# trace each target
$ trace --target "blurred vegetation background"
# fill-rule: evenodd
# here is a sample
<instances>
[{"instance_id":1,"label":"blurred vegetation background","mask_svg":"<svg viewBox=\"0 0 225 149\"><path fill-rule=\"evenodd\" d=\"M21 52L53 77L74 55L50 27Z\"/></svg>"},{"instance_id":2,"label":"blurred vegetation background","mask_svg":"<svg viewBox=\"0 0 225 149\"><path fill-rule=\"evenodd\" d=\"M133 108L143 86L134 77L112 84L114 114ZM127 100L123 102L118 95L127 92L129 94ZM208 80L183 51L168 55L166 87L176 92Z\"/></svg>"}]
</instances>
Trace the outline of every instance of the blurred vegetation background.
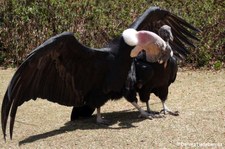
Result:
<instances>
[{"instance_id":1,"label":"blurred vegetation background","mask_svg":"<svg viewBox=\"0 0 225 149\"><path fill-rule=\"evenodd\" d=\"M151 6L158 6L171 12L183 18L188 22L199 28L202 32L198 34L200 42L196 43L196 49L191 49L191 54L182 65L197 67L204 67L216 69L224 68L225 56L225 0L200 0L196 1L190 0L134 0L120 0L116 1L112 0L104 1L106 0L18 0L0 0L0 66L9 67L15 67L22 63L27 54L33 49L50 37L61 32L68 31L74 32L79 41L91 47L101 47L108 41L121 33L125 29L140 15L148 8Z\"/></svg>"}]
</instances>

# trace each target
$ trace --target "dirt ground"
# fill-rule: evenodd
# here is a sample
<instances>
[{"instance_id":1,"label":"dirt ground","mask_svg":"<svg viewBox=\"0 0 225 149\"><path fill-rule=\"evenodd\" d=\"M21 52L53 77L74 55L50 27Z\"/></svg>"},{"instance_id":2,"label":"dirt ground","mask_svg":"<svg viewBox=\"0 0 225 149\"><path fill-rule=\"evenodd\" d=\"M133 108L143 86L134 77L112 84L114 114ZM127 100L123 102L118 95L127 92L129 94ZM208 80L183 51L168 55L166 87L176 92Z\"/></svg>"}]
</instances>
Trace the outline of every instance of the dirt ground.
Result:
<instances>
[{"instance_id":1,"label":"dirt ground","mask_svg":"<svg viewBox=\"0 0 225 149\"><path fill-rule=\"evenodd\" d=\"M63 106L43 100L31 101L24 104L18 109L14 130L13 140L10 140L8 135L6 143L3 139L3 134L0 138L0 148L90 148L99 148L131 149L142 148L142 149L157 148L225 148L225 70L218 71L200 70L188 70L180 69L177 78L176 82L171 85L167 104L171 109L180 111L180 116L176 116L166 115L166 118L160 118L151 120L147 120L142 118L138 118L139 113L133 106L124 99L117 101L110 101L102 107L103 116L111 121L111 125L107 126L103 126L95 124L95 115L89 119L85 119L74 122L69 122L70 114L72 108ZM15 70L11 69L4 70L0 69L0 106L7 86ZM161 110L162 106L158 98L152 96L150 107L155 110ZM146 104L140 103L144 109ZM9 134L8 129L7 134Z\"/></svg>"}]
</instances>

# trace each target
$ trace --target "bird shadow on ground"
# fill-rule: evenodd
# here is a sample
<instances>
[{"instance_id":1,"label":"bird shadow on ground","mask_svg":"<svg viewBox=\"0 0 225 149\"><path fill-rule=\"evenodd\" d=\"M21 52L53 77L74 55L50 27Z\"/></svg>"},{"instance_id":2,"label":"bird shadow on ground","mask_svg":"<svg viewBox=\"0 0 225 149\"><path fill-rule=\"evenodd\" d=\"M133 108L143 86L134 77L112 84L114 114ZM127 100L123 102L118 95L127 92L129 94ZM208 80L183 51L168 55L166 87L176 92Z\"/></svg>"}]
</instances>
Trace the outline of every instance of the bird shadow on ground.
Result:
<instances>
[{"instance_id":1,"label":"bird shadow on ground","mask_svg":"<svg viewBox=\"0 0 225 149\"><path fill-rule=\"evenodd\" d=\"M124 110L124 111L115 112L105 113L102 114L105 118L110 120L110 124L108 125L101 125L96 123L96 115L91 116L93 117L80 119L79 120L66 122L64 126L63 126L58 129L52 130L48 132L31 136L30 136L19 142L19 145L30 143L43 139L58 135L68 132L74 131L78 129L82 130L95 129L128 129L134 127L138 127L133 124L145 120L145 118L138 118L139 112L137 111ZM117 124L117 126L111 127L115 124Z\"/></svg>"}]
</instances>

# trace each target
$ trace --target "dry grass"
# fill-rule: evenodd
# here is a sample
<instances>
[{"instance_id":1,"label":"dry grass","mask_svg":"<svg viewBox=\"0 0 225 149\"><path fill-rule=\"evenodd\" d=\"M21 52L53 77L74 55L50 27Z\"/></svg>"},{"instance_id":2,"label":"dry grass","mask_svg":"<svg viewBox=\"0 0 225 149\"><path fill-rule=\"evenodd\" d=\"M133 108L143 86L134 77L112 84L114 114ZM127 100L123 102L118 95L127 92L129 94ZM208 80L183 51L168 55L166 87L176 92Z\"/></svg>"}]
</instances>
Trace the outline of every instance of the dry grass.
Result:
<instances>
[{"instance_id":1,"label":"dry grass","mask_svg":"<svg viewBox=\"0 0 225 149\"><path fill-rule=\"evenodd\" d=\"M26 103L18 109L14 130L13 140L8 139L5 143L2 137L0 144L1 148L90 148L149 148L178 148L191 147L196 148L197 146L206 147L212 147L225 148L225 69L217 72L202 70L179 70L178 76L176 82L171 87L168 102L168 106L175 110L179 110L181 116L175 117L169 115L164 118L151 120L139 119L137 110L134 109L131 104L122 99L116 102L108 102L103 108L103 112L104 116L112 121L112 125L108 126L100 126L95 123L95 117L71 123L68 122L70 117L71 107L66 107L51 103L44 100L30 101ZM14 72L11 68L6 70L0 70L0 105L9 80ZM151 107L156 110L161 110L161 102L153 95L151 102Z\"/></svg>"}]
</instances>

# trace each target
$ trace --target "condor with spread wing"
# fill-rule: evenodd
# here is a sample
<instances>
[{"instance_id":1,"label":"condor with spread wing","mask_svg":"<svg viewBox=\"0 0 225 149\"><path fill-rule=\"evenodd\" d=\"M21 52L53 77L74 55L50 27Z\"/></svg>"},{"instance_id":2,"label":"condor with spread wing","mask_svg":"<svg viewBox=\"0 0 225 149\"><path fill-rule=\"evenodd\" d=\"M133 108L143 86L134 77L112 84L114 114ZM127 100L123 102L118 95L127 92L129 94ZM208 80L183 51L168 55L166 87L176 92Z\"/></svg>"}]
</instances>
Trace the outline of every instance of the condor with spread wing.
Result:
<instances>
[{"instance_id":1,"label":"condor with spread wing","mask_svg":"<svg viewBox=\"0 0 225 149\"><path fill-rule=\"evenodd\" d=\"M123 90L131 64L132 60L130 56L132 50L134 46L128 45L122 35L111 42L105 47L101 49L90 48L83 45L76 39L72 33L63 33L49 39L31 52L23 63L19 67L12 78L7 89L2 103L1 116L2 129L5 139L6 137L6 129L8 117L10 116L10 138L12 138L13 130L17 109L25 102L31 99L35 100L38 98L47 99L48 101L55 102L62 105L78 107L83 105L87 105L94 108L97 108L97 122L104 122L100 114L100 107L110 99L117 99L123 96ZM189 38L197 39L189 30L196 31L198 30L179 17L157 7L150 7L129 27L138 31L143 30L155 32L163 25L166 24L170 25L174 34L174 39L171 45L177 47L176 52L179 57L185 56L189 52L184 45L192 45L192 44Z\"/></svg>"}]
</instances>

